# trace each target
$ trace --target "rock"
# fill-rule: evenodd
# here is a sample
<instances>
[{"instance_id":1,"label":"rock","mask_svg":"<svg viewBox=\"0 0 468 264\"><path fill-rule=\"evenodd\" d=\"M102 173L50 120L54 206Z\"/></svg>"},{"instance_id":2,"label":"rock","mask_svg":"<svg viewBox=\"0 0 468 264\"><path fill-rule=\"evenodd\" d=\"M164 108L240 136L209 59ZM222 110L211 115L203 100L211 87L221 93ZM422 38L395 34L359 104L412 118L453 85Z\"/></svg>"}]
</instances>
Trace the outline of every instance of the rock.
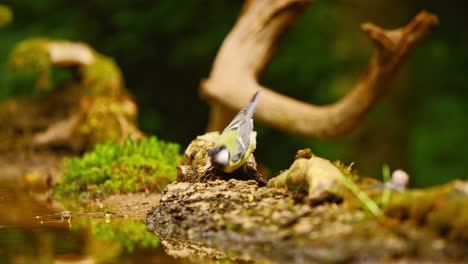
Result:
<instances>
[{"instance_id":1,"label":"rock","mask_svg":"<svg viewBox=\"0 0 468 264\"><path fill-rule=\"evenodd\" d=\"M397 170L396 170L392 173L390 183L390 188L391 188L396 191L403 191L407 189L409 184L410 177L408 173L406 171L399 169Z\"/></svg>"},{"instance_id":2,"label":"rock","mask_svg":"<svg viewBox=\"0 0 468 264\"><path fill-rule=\"evenodd\" d=\"M328 160L316 156L308 149L303 150L299 150L293 163L290 168L268 182L268 187L283 187L293 192L302 192L308 194L308 201L312 204L318 204L325 201L340 201L344 190L344 186L342 178L343 174L337 167Z\"/></svg>"}]
</instances>

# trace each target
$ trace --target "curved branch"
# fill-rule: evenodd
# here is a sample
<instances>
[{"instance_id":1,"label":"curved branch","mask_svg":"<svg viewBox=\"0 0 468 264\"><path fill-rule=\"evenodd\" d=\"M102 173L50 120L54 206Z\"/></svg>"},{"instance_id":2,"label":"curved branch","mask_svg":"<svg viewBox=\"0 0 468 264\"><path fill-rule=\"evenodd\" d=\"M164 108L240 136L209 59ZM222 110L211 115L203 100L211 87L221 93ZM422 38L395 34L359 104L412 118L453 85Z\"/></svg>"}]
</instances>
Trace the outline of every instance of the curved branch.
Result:
<instances>
[{"instance_id":1,"label":"curved branch","mask_svg":"<svg viewBox=\"0 0 468 264\"><path fill-rule=\"evenodd\" d=\"M365 73L350 92L340 100L332 104L321 106L309 104L277 93L259 84L258 79L269 60L279 38L304 8L307 1L301 0L251 0L246 2L241 16L223 43L214 62L209 78L201 82L201 96L210 102L211 110L208 130L222 130L237 110L245 106L254 92L262 89L262 97L259 101L255 115L256 119L282 130L309 137L332 138L346 134L356 127L378 100L388 89L389 83L394 77L410 50L430 32L439 22L436 16L425 11L420 12L407 26L393 30L385 30L370 23L362 24L362 29L375 44L376 50Z\"/></svg>"},{"instance_id":2,"label":"curved branch","mask_svg":"<svg viewBox=\"0 0 468 264\"><path fill-rule=\"evenodd\" d=\"M68 41L49 41L46 46L50 57L51 63L55 66L82 66L89 65L95 62L95 57L93 54L93 50L87 45L83 43L79 43Z\"/></svg>"}]
</instances>

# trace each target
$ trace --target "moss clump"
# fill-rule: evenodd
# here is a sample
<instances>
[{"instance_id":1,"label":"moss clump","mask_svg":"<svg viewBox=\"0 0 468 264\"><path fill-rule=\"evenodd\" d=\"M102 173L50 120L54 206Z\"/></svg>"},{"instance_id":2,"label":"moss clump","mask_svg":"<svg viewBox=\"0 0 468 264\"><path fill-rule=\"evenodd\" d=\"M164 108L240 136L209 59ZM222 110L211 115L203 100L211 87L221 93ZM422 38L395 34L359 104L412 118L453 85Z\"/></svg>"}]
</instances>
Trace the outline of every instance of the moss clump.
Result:
<instances>
[{"instance_id":1,"label":"moss clump","mask_svg":"<svg viewBox=\"0 0 468 264\"><path fill-rule=\"evenodd\" d=\"M111 143L109 142L97 145L93 151L87 153L81 158L74 158L66 159L62 168L63 172L63 179L54 189L54 195L61 197L68 196L78 196L82 199L98 197L103 197L110 194L119 193L136 192L146 190L161 190L169 183L175 180L176 176L176 166L180 159L179 150L179 145L160 141L156 137L152 137L135 140L128 138L123 144Z\"/></svg>"},{"instance_id":2,"label":"moss clump","mask_svg":"<svg viewBox=\"0 0 468 264\"><path fill-rule=\"evenodd\" d=\"M13 14L8 6L2 5L0 3L0 27L2 27L7 25L11 22L13 18Z\"/></svg>"},{"instance_id":3,"label":"moss clump","mask_svg":"<svg viewBox=\"0 0 468 264\"><path fill-rule=\"evenodd\" d=\"M37 78L36 84L36 88L40 90L50 90L52 87L50 77L51 79L51 66L50 57L47 48L48 39L40 38L34 38L36 39L25 40L16 45L9 58L9 65L16 70L20 70L24 74L26 78Z\"/></svg>"},{"instance_id":4,"label":"moss clump","mask_svg":"<svg viewBox=\"0 0 468 264\"><path fill-rule=\"evenodd\" d=\"M123 87L123 80L121 72L119 68L113 59L109 57L100 54L94 51L95 62L92 64L83 66L79 69L79 73L81 77L87 95L92 96L98 95L105 96L111 96L121 94Z\"/></svg>"},{"instance_id":5,"label":"moss clump","mask_svg":"<svg viewBox=\"0 0 468 264\"><path fill-rule=\"evenodd\" d=\"M93 148L96 144L103 143L107 141L120 142L124 141L127 136L138 137L142 134L135 125L136 120L137 108L135 104L130 97L121 96L117 97L95 96L97 97L83 97L81 101L81 111L79 116L80 120L73 132L74 139L70 144L73 149L84 149L89 150Z\"/></svg>"},{"instance_id":6,"label":"moss clump","mask_svg":"<svg viewBox=\"0 0 468 264\"><path fill-rule=\"evenodd\" d=\"M80 82L84 87L84 94L90 96L114 96L122 94L124 84L121 71L118 66L112 58L102 55L90 47L85 46L92 54L94 58L94 62L90 64L81 64L77 62L74 64L63 64L51 61L50 48L50 44L56 44L63 45L70 42L62 40L55 40L44 38L34 38L19 42L10 54L9 65L23 75L21 79L36 79L36 88L39 90L50 90L53 88L52 73L53 69L73 66L78 66L77 70L80 77ZM0 17L1 15L1 5L0 7Z\"/></svg>"},{"instance_id":7,"label":"moss clump","mask_svg":"<svg viewBox=\"0 0 468 264\"><path fill-rule=\"evenodd\" d=\"M448 238L468 242L468 182L464 181L455 181L445 185L433 187L428 189L420 190L412 190L400 193L394 193L385 209L386 215L391 217L410 221L417 225L426 227L440 235Z\"/></svg>"}]
</instances>

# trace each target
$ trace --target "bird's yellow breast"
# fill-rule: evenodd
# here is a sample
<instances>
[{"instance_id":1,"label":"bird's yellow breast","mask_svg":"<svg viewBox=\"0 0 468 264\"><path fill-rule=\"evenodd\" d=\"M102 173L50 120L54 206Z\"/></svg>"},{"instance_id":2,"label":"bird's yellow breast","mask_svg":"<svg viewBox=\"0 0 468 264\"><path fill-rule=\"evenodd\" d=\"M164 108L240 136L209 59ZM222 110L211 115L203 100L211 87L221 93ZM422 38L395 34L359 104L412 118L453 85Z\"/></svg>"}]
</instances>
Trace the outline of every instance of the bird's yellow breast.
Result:
<instances>
[{"instance_id":1,"label":"bird's yellow breast","mask_svg":"<svg viewBox=\"0 0 468 264\"><path fill-rule=\"evenodd\" d=\"M229 164L222 169L228 173L232 172L240 167L245 164L249 157L256 148L256 133L257 132L253 131L250 136L250 142L248 147L242 158L235 162L231 160L232 158L238 150L237 141L237 133L234 131L227 131L219 136L216 146L224 145L228 149L230 153L230 157Z\"/></svg>"}]
</instances>

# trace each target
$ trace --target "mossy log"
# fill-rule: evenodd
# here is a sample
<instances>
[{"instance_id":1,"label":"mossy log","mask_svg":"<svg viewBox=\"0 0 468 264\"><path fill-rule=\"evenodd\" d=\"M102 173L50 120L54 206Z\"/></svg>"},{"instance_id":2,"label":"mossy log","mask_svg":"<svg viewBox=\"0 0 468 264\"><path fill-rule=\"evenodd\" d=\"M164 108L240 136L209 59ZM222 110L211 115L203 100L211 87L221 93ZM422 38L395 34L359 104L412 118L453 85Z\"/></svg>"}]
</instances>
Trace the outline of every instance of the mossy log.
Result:
<instances>
[{"instance_id":1,"label":"mossy log","mask_svg":"<svg viewBox=\"0 0 468 264\"><path fill-rule=\"evenodd\" d=\"M4 151L10 151L10 148L37 146L66 146L77 152L91 148L96 144L109 140L121 142L129 136L136 138L142 136L136 125L137 107L133 99L125 89L120 70L113 60L99 53L84 43L39 38L24 41L18 44L10 55L9 64L11 68L17 71L31 71L36 74L37 81L35 87L31 87L31 93L35 90L49 91L38 98L14 98L2 104L0 108L0 136L4 141L12 143L2 147ZM51 72L54 67L71 67L75 72L76 79L58 87L51 83Z\"/></svg>"},{"instance_id":2,"label":"mossy log","mask_svg":"<svg viewBox=\"0 0 468 264\"><path fill-rule=\"evenodd\" d=\"M293 197L282 189L263 187L259 187L255 181L217 180L212 182L198 183L177 183L169 185L161 197L160 204L149 213L147 220L147 227L157 234L167 248L178 249L174 253L199 254L212 258L228 258L246 260L272 260L276 262L332 263L348 261L354 262L369 261L391 262L396 260L405 261L429 261L459 263L468 260L468 235L467 230L468 194L466 190L468 183L459 181L427 190L414 190L394 194L386 209L386 215L376 218L365 211L346 202L340 204L330 203L314 206L294 202Z\"/></svg>"},{"instance_id":3,"label":"mossy log","mask_svg":"<svg viewBox=\"0 0 468 264\"><path fill-rule=\"evenodd\" d=\"M146 221L148 228L160 237L169 254L180 257L216 259L251 260L267 260L275 262L328 263L373 261L377 262L416 261L462 262L468 260L468 181L457 181L430 189L406 190L399 185L406 183L398 181L398 191L392 186L393 179L385 183L368 179L359 179L351 173L351 167L315 156L309 149L299 150L291 167L269 181L266 187L260 186L258 181L233 179L215 173L206 178L206 172L213 173L206 158L206 150L213 145L218 133L209 133L196 138L187 149L178 170L178 182L168 185L162 195L159 204L149 212ZM369 209L363 196L377 208L378 213ZM381 198L386 194L390 195L385 202Z\"/></svg>"},{"instance_id":4,"label":"mossy log","mask_svg":"<svg viewBox=\"0 0 468 264\"><path fill-rule=\"evenodd\" d=\"M127 138L140 138L142 134L136 125L137 106L133 98L125 88L120 69L112 59L99 53L84 43L39 38L22 41L10 53L9 66L15 71L32 73L36 81L29 89L27 96L14 97L0 104L0 163L5 172L0 179L21 179L34 174L42 186L49 185L44 183L57 178L57 170L50 172L50 161L59 162L64 155L75 155L91 149L97 144L107 141L122 142ZM53 83L51 76L55 68L68 68L73 73L71 79L59 85ZM22 163L12 163L8 160L18 160ZM51 167L58 167L57 163Z\"/></svg>"}]
</instances>

